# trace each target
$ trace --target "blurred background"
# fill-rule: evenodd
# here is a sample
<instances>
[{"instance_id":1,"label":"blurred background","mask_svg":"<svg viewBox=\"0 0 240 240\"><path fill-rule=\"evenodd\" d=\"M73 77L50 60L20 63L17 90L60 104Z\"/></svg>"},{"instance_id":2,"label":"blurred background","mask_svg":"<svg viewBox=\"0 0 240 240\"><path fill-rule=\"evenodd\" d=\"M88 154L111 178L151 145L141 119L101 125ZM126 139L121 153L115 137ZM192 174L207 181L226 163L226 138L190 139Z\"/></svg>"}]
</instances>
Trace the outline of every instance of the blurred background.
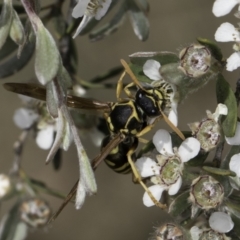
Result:
<instances>
[{"instance_id":1,"label":"blurred background","mask_svg":"<svg viewBox=\"0 0 240 240\"><path fill-rule=\"evenodd\" d=\"M204 0L183 0L179 1L173 0L158 0L150 2L150 11L149 15L150 29L149 39L144 42L140 42L133 33L129 20L125 21L123 26L114 34L99 42L90 42L87 36L76 37L79 58L78 75L87 80L120 64L119 59L128 60L128 55L140 51L171 51L176 52L195 41L196 37L202 37L214 40L214 33L221 23L228 21L236 25L237 19L232 17L233 14L217 19L212 13L212 6L214 1ZM112 240L132 239L145 240L149 238L156 227L167 221L166 216L158 207L147 208L142 204L143 189L138 185L133 184L131 175L124 175L116 174L103 163L96 172L96 177L98 185L98 191L96 196L88 197L82 209L77 211L73 204L69 204L53 224L45 229L30 232L28 239L40 240L61 239L74 240L78 239L87 240L97 239ZM69 151L63 153L63 163L61 168L57 173L50 164L45 166L45 161L48 151L40 150L30 136L24 149L23 156L23 167L30 176L45 182L50 186L66 194L78 178L78 164L75 146L73 144ZM8 173L13 161L13 145L21 132L13 123L12 118L14 111L21 106L19 99L15 94L5 91L1 86L0 91L0 107L1 111L0 126L0 173ZM214 112L216 107L215 88L215 82L212 81L202 89L187 98L183 104L179 106L179 129L184 130L189 130L187 124L188 123L200 120L206 115L206 109ZM34 76L33 62L13 77L5 78L2 82L17 82L26 81ZM104 101L115 101L115 90L91 90L87 96ZM87 152L92 159L100 151L92 145L88 137L82 137ZM238 76L238 70L233 73L223 73L234 89ZM51 205L54 212L61 203L61 200L52 197L44 196ZM232 43L220 44L225 57L229 56L232 52ZM0 217L7 211L13 202L4 202L1 206ZM167 128L167 124L162 121L157 128ZM117 78L110 80L116 82ZM126 78L127 82L131 80Z\"/></svg>"}]
</instances>

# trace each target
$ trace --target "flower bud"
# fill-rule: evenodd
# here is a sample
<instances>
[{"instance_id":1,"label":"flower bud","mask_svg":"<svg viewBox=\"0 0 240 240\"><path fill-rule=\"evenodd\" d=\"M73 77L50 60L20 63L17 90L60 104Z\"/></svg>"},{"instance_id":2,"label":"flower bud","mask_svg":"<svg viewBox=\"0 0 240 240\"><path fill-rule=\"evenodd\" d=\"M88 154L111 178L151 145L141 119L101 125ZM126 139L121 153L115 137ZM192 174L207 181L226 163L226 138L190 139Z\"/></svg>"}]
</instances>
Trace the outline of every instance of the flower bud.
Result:
<instances>
[{"instance_id":1,"label":"flower bud","mask_svg":"<svg viewBox=\"0 0 240 240\"><path fill-rule=\"evenodd\" d=\"M209 69L211 65L211 54L209 50L209 49L202 45L197 44L193 44L188 47L183 49L180 53L179 56L180 60L180 64L179 69L183 71L187 76L195 78L195 77L199 77L206 73Z\"/></svg>"},{"instance_id":2,"label":"flower bud","mask_svg":"<svg viewBox=\"0 0 240 240\"><path fill-rule=\"evenodd\" d=\"M205 175L207 176L201 176L194 180L193 180L190 191L190 201L195 205L201 208L206 210L217 207L218 206L222 203L224 195L224 191L223 187L220 183L210 176Z\"/></svg>"},{"instance_id":3,"label":"flower bud","mask_svg":"<svg viewBox=\"0 0 240 240\"><path fill-rule=\"evenodd\" d=\"M47 224L48 221L51 213L51 211L49 205L46 203L47 202L40 199L34 198L32 199L26 200L22 202L19 209L20 211L20 216L21 220L30 226L35 228L40 227L42 227Z\"/></svg>"},{"instance_id":4,"label":"flower bud","mask_svg":"<svg viewBox=\"0 0 240 240\"><path fill-rule=\"evenodd\" d=\"M209 111L205 111L207 112L207 118L202 120L201 122L197 122L188 124L190 129L192 130L192 135L198 139L201 145L201 148L207 152L215 148L221 140L222 132L220 124L218 122L220 115L225 115L227 114L227 110L226 106L222 104L218 104L218 106L216 110L213 114Z\"/></svg>"},{"instance_id":5,"label":"flower bud","mask_svg":"<svg viewBox=\"0 0 240 240\"><path fill-rule=\"evenodd\" d=\"M184 239L182 231L175 225L171 223L168 223L156 228L155 234L156 238L155 237L152 239L161 240L180 240Z\"/></svg>"}]
</instances>

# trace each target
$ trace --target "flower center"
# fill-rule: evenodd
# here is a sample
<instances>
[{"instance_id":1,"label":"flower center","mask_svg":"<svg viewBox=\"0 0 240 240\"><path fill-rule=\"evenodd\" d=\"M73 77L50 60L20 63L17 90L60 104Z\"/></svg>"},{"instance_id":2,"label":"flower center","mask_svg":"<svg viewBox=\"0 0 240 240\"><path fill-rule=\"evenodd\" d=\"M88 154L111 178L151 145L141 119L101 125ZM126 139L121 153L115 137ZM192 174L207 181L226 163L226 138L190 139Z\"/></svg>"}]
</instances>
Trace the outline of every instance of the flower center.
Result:
<instances>
[{"instance_id":1,"label":"flower center","mask_svg":"<svg viewBox=\"0 0 240 240\"><path fill-rule=\"evenodd\" d=\"M99 8L103 8L103 5L101 3L102 1L104 2L105 0L91 0L88 5L87 7L87 11L86 9L88 15L93 16L95 16Z\"/></svg>"}]
</instances>

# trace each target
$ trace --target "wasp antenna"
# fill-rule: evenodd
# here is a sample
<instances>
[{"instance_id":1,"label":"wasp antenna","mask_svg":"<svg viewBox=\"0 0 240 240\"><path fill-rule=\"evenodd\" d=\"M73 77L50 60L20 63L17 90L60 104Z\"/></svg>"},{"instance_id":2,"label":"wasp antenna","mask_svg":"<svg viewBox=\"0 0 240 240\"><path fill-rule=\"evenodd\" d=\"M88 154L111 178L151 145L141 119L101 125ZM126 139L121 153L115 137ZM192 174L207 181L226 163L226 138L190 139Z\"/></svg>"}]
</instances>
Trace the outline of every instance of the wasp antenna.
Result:
<instances>
[{"instance_id":1,"label":"wasp antenna","mask_svg":"<svg viewBox=\"0 0 240 240\"><path fill-rule=\"evenodd\" d=\"M145 91L145 90L141 85L131 69L130 68L126 61L122 59L120 61L123 66L125 70L129 75L135 84L141 89Z\"/></svg>"},{"instance_id":2,"label":"wasp antenna","mask_svg":"<svg viewBox=\"0 0 240 240\"><path fill-rule=\"evenodd\" d=\"M161 109L161 113L165 121L171 128L174 132L176 132L177 135L183 140L185 140L185 137L181 131L171 122L163 112Z\"/></svg>"}]
</instances>

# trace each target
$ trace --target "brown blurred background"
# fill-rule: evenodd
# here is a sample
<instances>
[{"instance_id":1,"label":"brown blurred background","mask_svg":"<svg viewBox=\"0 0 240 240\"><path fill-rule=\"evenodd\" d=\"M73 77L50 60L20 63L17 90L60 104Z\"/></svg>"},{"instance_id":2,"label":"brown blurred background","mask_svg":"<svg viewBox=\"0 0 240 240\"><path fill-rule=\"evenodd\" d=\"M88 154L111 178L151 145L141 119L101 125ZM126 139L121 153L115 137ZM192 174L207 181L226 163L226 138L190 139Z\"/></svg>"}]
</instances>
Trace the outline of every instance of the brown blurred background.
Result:
<instances>
[{"instance_id":1,"label":"brown blurred background","mask_svg":"<svg viewBox=\"0 0 240 240\"><path fill-rule=\"evenodd\" d=\"M69 204L54 223L48 229L30 232L27 239L42 240L63 239L74 240L78 239L87 240L99 239L104 240L145 240L149 238L152 231L166 219L162 211L156 207L146 208L142 203L143 188L132 183L130 175L120 175L116 174L108 168L103 163L96 172L98 187L98 192L96 196L88 197L82 209L76 212L73 204ZM149 16L150 26L150 36L146 42L141 42L135 37L128 19L119 31L102 41L90 43L87 36L77 38L79 61L79 69L78 74L85 79L89 79L119 64L119 59L128 59L129 54L140 51L161 51L166 50L175 52L193 42L196 37L205 37L213 40L215 31L220 24L227 21L236 24L237 19L230 16L219 18L214 17L212 13L213 1L205 0L159 0L150 2L150 12ZM71 146L70 150L63 155L64 160L61 170L56 173L51 165L45 166L45 159L48 152L39 149L30 137L23 152L23 167L27 173L37 179L44 181L50 186L67 193L78 177L78 165L75 146ZM0 161L0 173L8 173L12 163L13 157L12 145L20 134L20 130L14 125L12 118L14 110L21 106L17 96L4 90L1 86L0 103L1 112L0 145L1 156ZM179 108L179 121L181 130L188 130L187 123L199 120L205 116L206 109L214 111L216 107L215 88L215 82L213 81L195 94L188 97L186 101ZM34 76L33 63L15 76L3 81L16 82L25 81ZM115 101L114 91L90 91L89 96L102 100ZM238 75L238 70L233 73L224 73L227 78L234 88ZM232 43L220 44L226 58L231 54ZM89 157L95 156L100 150L93 151L92 145L88 145L89 140L84 140ZM46 197L52 206L53 210L57 209L62 201L51 197ZM1 206L0 217L12 204L4 202ZM163 121L158 127L167 127ZM116 82L118 78L110 80Z\"/></svg>"}]
</instances>

